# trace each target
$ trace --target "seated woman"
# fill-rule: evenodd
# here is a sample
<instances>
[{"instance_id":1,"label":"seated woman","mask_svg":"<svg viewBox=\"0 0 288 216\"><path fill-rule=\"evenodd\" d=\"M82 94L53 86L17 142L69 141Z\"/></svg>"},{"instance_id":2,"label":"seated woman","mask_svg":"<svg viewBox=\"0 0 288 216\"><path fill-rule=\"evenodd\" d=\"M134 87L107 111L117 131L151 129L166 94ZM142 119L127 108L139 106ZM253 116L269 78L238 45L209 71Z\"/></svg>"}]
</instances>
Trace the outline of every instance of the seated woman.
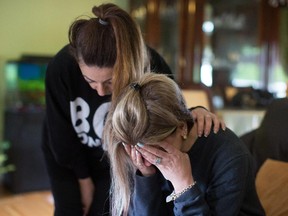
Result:
<instances>
[{"instance_id":1,"label":"seated woman","mask_svg":"<svg viewBox=\"0 0 288 216\"><path fill-rule=\"evenodd\" d=\"M255 189L255 181L253 173L251 156L242 142L231 130L220 131L216 134L211 133L206 137L198 137L196 129L197 122L193 122L190 113L185 104L181 91L175 82L163 75L151 73L147 73L138 81L125 88L113 104L108 116L104 137L112 168L112 215L145 215L149 216L176 215L223 215L227 216L244 215L265 215Z\"/></svg>"}]
</instances>

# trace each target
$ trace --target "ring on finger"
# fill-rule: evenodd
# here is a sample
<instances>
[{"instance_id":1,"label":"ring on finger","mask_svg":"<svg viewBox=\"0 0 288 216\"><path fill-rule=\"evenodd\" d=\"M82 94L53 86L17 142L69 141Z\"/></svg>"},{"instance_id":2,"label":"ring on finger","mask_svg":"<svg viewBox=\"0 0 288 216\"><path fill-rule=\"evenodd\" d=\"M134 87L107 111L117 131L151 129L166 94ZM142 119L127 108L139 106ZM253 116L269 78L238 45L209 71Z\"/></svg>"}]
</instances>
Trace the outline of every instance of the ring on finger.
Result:
<instances>
[{"instance_id":1,"label":"ring on finger","mask_svg":"<svg viewBox=\"0 0 288 216\"><path fill-rule=\"evenodd\" d=\"M155 165L159 165L161 163L162 159L163 158L157 157L155 161Z\"/></svg>"}]
</instances>

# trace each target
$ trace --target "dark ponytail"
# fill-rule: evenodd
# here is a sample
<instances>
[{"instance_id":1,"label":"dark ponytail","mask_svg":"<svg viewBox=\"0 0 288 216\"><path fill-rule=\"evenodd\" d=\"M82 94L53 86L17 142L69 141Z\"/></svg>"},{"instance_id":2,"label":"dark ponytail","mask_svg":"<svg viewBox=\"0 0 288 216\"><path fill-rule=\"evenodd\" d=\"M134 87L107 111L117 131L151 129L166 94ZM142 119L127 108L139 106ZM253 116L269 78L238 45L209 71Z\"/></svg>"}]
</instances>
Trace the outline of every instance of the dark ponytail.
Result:
<instances>
[{"instance_id":1,"label":"dark ponytail","mask_svg":"<svg viewBox=\"0 0 288 216\"><path fill-rule=\"evenodd\" d=\"M86 20L82 19L75 21L71 26L69 30L69 39L73 54L78 62L82 62L90 66L107 67L113 67L113 98L117 96L122 88L128 85L132 81L139 78L144 72L145 68L150 68L146 47L139 27L129 14L114 4L101 4L103 5L93 7L92 11L95 17Z\"/></svg>"}]
</instances>

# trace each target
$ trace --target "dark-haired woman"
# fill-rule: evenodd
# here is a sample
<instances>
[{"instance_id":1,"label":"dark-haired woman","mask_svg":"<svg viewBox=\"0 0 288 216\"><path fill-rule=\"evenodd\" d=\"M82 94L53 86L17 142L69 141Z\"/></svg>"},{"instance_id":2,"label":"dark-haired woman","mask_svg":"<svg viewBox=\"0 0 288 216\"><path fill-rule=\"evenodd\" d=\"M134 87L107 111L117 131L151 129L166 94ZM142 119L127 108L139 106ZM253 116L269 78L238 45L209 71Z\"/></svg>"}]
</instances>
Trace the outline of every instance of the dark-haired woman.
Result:
<instances>
[{"instance_id":1,"label":"dark-haired woman","mask_svg":"<svg viewBox=\"0 0 288 216\"><path fill-rule=\"evenodd\" d=\"M113 4L105 4L93 7L92 11L95 16L88 19L78 19L70 26L69 35L70 43L59 52L48 65L46 76L46 116L43 137L43 149L50 179L55 206L55 216L109 215L109 207L110 167L102 147L102 133L105 119L112 99L118 96L120 90L132 81L142 76L146 69L151 69L171 76L171 71L163 59L152 49L147 47L144 42L138 26L128 13ZM199 135L210 133L212 122L216 131L226 126L215 115L202 108L196 108L190 113L199 123Z\"/></svg>"}]
</instances>

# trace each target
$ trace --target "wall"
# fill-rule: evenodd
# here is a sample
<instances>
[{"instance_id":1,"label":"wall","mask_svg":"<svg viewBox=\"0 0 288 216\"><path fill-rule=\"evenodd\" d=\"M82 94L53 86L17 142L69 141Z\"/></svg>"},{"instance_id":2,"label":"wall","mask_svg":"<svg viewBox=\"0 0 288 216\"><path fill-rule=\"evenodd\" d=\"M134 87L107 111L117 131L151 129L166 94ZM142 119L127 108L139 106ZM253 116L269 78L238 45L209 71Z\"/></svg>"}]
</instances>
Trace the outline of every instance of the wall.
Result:
<instances>
[{"instance_id":1,"label":"wall","mask_svg":"<svg viewBox=\"0 0 288 216\"><path fill-rule=\"evenodd\" d=\"M2 124L3 120L4 98L5 93L4 72L4 65L6 61L19 58L22 54L41 55L53 55L68 42L67 32L70 24L80 15L91 15L92 6L109 2L117 4L124 9L128 8L128 0L111 0L109 1L93 0L14 0L0 0L0 84L0 140L1 142L3 128Z\"/></svg>"}]
</instances>

